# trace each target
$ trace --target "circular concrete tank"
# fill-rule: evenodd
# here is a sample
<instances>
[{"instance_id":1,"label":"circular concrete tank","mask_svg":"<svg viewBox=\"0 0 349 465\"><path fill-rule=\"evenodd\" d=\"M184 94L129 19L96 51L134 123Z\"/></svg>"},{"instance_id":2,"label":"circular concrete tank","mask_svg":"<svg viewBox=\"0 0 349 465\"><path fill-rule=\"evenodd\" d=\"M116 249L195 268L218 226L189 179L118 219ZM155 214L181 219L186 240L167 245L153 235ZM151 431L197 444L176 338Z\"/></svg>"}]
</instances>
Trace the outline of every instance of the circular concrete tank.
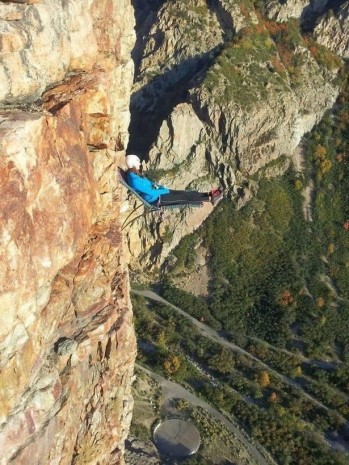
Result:
<instances>
[{"instance_id":1,"label":"circular concrete tank","mask_svg":"<svg viewBox=\"0 0 349 465\"><path fill-rule=\"evenodd\" d=\"M153 434L155 443L159 450L164 453L177 457L184 457L192 455L197 452L200 446L200 435L197 429L190 423L184 420L178 419L171 419L159 424L155 429Z\"/></svg>"}]
</instances>

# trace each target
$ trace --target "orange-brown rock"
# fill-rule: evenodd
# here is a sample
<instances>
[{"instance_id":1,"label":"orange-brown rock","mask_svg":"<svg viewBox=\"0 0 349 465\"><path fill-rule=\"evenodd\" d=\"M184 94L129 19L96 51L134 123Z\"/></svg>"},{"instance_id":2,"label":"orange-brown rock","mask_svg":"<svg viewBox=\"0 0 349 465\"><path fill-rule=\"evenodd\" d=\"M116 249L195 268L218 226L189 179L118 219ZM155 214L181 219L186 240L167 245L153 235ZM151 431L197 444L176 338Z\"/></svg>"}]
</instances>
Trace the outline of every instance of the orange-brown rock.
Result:
<instances>
[{"instance_id":1,"label":"orange-brown rock","mask_svg":"<svg viewBox=\"0 0 349 465\"><path fill-rule=\"evenodd\" d=\"M96 62L100 62L100 51L97 45L97 39L94 29L93 17L91 13L93 1L70 0L58 5L55 0L49 0L37 2L31 1L0 3L0 100L4 100L13 104L19 101L32 101L37 99L48 86L54 85L65 77L68 72L74 72L82 70L90 70ZM22 19L16 21L15 14ZM105 7L107 2L101 2Z\"/></svg>"},{"instance_id":2,"label":"orange-brown rock","mask_svg":"<svg viewBox=\"0 0 349 465\"><path fill-rule=\"evenodd\" d=\"M122 239L119 215L121 191L115 183L117 167L123 157L127 139L129 97L133 70L130 54L133 44L133 13L130 0L70 0L59 3L48 0L44 2L0 2L0 106L0 279L0 465L55 464L123 464L123 441L129 428L132 405L130 386L136 349L129 293L127 261Z\"/></svg>"}]
</instances>

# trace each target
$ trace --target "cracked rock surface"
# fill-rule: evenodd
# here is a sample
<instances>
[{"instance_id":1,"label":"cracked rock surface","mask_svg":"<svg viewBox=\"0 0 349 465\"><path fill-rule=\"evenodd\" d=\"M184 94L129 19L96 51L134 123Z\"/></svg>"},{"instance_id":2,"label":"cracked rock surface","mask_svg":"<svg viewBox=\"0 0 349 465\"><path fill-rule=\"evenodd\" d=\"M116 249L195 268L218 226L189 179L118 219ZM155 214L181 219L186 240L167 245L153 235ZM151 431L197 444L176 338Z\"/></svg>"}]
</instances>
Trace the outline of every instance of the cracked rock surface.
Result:
<instances>
[{"instance_id":1,"label":"cracked rock surface","mask_svg":"<svg viewBox=\"0 0 349 465\"><path fill-rule=\"evenodd\" d=\"M116 182L117 167L123 159L128 136L130 89L133 77L133 66L130 55L134 43L133 12L130 0L62 0L0 2L0 271L0 465L123 464L124 441L128 431L133 403L130 387L136 350L129 291L126 251L123 244L120 223L120 205L123 193Z\"/></svg>"},{"instance_id":2,"label":"cracked rock surface","mask_svg":"<svg viewBox=\"0 0 349 465\"><path fill-rule=\"evenodd\" d=\"M130 436L126 442L126 448L125 457L127 465L159 465L162 464L157 451L152 441L148 440L139 440L131 437Z\"/></svg>"}]
</instances>

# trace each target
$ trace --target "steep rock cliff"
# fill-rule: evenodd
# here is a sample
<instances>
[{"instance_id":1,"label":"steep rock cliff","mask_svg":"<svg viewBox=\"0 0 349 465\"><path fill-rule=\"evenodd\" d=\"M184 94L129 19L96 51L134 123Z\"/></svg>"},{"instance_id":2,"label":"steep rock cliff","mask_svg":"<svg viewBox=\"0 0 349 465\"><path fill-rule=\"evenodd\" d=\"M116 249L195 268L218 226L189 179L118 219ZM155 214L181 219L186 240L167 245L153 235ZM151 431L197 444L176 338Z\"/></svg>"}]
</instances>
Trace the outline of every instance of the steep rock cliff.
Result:
<instances>
[{"instance_id":1,"label":"steep rock cliff","mask_svg":"<svg viewBox=\"0 0 349 465\"><path fill-rule=\"evenodd\" d=\"M303 37L297 21L285 19L300 15L307 2L286 2L282 6L285 11L284 22L277 22L266 18L248 2L242 4L232 0L210 2L198 5L193 1L186 2L186 13L182 2L165 2L156 13L158 21L154 21L148 39L157 38L157 46L152 48L143 40L143 52L138 49L140 71L133 91L130 151L138 150L137 142L150 149L148 153L143 153L150 169L160 174L160 182L173 188L193 188L206 191L218 183L226 189L228 196L237 192L236 184L245 185L245 201L256 186L252 178L269 163L285 155L289 160L302 137L334 103L339 88L335 80L341 61L319 46L311 36ZM129 233L129 247L134 259L131 266L139 269L139 259L151 269L158 267L183 236L196 228L212 210L208 205L202 210L166 213L164 221L136 220ZM183 36L174 48L170 32L160 33L166 29L161 24L166 15L171 16L173 22L182 24ZM190 72L188 67L199 49L201 58ZM207 36L205 24L212 24L213 34ZM155 77L150 73L153 68L157 72Z\"/></svg>"},{"instance_id":2,"label":"steep rock cliff","mask_svg":"<svg viewBox=\"0 0 349 465\"><path fill-rule=\"evenodd\" d=\"M310 0L287 0L283 2L276 1L266 2L265 6L265 10L269 18L279 21L286 21L291 18L300 18L307 7L311 9Z\"/></svg>"},{"instance_id":3,"label":"steep rock cliff","mask_svg":"<svg viewBox=\"0 0 349 465\"><path fill-rule=\"evenodd\" d=\"M327 47L345 59L349 59L349 22L348 18L349 14L349 3L348 1L341 5L335 13L332 10L325 15L319 22L314 31L314 34L318 42Z\"/></svg>"},{"instance_id":4,"label":"steep rock cliff","mask_svg":"<svg viewBox=\"0 0 349 465\"><path fill-rule=\"evenodd\" d=\"M339 1L332 2L328 0L286 0L281 2L277 0L263 2L263 7L268 18L283 22L293 18L300 19L303 24L307 26L315 21L317 17L333 6L333 5Z\"/></svg>"},{"instance_id":5,"label":"steep rock cliff","mask_svg":"<svg viewBox=\"0 0 349 465\"><path fill-rule=\"evenodd\" d=\"M133 70L130 54L134 43L132 6L130 0L67 0L58 3L54 0L0 2L0 126L1 148L0 171L1 182L0 209L1 259L0 333L1 369L0 392L0 438L1 464L123 464L123 443L128 430L132 406L130 389L135 353L135 341L129 295L127 259L122 242L119 218L121 192L115 183L117 166L123 158L129 120L129 101Z\"/></svg>"}]
</instances>

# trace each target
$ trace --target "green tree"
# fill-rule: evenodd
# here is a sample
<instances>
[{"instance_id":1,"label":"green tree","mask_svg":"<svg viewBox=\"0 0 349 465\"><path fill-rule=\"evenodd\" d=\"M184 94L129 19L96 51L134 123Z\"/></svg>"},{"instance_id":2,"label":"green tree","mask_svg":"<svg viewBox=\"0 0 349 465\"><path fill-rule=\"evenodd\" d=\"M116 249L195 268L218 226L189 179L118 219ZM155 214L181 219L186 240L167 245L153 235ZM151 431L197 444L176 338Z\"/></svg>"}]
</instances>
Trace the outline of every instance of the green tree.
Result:
<instances>
[{"instance_id":1,"label":"green tree","mask_svg":"<svg viewBox=\"0 0 349 465\"><path fill-rule=\"evenodd\" d=\"M226 348L222 348L221 352L215 354L208 359L208 366L212 369L217 371L223 374L231 373L234 367L235 363L234 357L232 355L230 350Z\"/></svg>"},{"instance_id":2,"label":"green tree","mask_svg":"<svg viewBox=\"0 0 349 465\"><path fill-rule=\"evenodd\" d=\"M270 385L270 380L269 375L267 371L261 371L258 376L258 381L261 387L265 388L266 387Z\"/></svg>"},{"instance_id":3,"label":"green tree","mask_svg":"<svg viewBox=\"0 0 349 465\"><path fill-rule=\"evenodd\" d=\"M165 360L163 364L165 370L167 374L172 374L176 372L177 372L181 365L180 359L178 356L174 355L169 355Z\"/></svg>"}]
</instances>

